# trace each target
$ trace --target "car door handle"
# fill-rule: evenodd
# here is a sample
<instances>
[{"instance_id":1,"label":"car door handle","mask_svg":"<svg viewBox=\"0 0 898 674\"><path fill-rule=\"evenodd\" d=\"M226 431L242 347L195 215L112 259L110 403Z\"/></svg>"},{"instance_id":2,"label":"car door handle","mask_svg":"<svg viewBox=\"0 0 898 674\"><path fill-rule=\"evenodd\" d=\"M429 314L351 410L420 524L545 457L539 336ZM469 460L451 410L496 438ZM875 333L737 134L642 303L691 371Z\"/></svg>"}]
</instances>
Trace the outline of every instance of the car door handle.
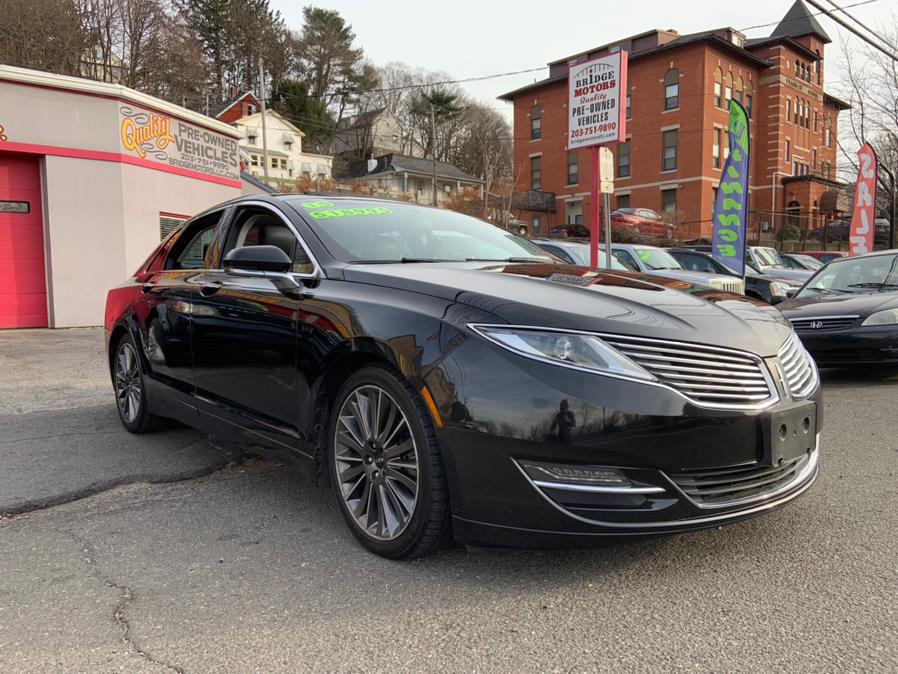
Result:
<instances>
[{"instance_id":1,"label":"car door handle","mask_svg":"<svg viewBox=\"0 0 898 674\"><path fill-rule=\"evenodd\" d=\"M217 293L221 289L222 285L220 282L208 282L203 284L200 289L200 293L204 296L211 296Z\"/></svg>"}]
</instances>

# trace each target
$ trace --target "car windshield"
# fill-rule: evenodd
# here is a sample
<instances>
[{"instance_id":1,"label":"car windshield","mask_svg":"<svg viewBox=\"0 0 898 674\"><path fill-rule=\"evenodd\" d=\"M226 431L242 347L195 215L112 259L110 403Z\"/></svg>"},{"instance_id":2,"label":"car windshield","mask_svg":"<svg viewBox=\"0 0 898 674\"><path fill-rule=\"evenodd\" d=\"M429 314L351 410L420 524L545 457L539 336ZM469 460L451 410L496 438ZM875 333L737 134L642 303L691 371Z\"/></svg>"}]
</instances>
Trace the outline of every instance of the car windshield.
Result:
<instances>
[{"instance_id":1,"label":"car windshield","mask_svg":"<svg viewBox=\"0 0 898 674\"><path fill-rule=\"evenodd\" d=\"M831 294L864 293L898 290L898 255L876 255L871 257L844 258L835 260L819 270L808 282L798 295L799 299Z\"/></svg>"},{"instance_id":2,"label":"car windshield","mask_svg":"<svg viewBox=\"0 0 898 674\"><path fill-rule=\"evenodd\" d=\"M467 261L554 262L558 260L527 239L485 222L450 210L436 209L401 203L302 197L288 200L292 206L314 223L313 230L333 257L343 262L368 263Z\"/></svg>"},{"instance_id":3,"label":"car windshield","mask_svg":"<svg viewBox=\"0 0 898 674\"><path fill-rule=\"evenodd\" d=\"M766 247L757 247L754 249L756 254L764 266L777 266L781 267L784 266L783 262L775 248Z\"/></svg>"},{"instance_id":4,"label":"car windshield","mask_svg":"<svg viewBox=\"0 0 898 674\"><path fill-rule=\"evenodd\" d=\"M636 253L645 266L651 270L679 270L683 268L672 255L661 249L645 247L635 247Z\"/></svg>"},{"instance_id":5,"label":"car windshield","mask_svg":"<svg viewBox=\"0 0 898 674\"><path fill-rule=\"evenodd\" d=\"M590 253L589 246L584 244L578 244L576 245L570 245L565 248L582 266L590 266ZM628 271L626 267L622 264L612 254L611 261L611 270ZM605 268L607 263L606 260L606 255L604 251L600 250L598 259L600 268Z\"/></svg>"}]
</instances>

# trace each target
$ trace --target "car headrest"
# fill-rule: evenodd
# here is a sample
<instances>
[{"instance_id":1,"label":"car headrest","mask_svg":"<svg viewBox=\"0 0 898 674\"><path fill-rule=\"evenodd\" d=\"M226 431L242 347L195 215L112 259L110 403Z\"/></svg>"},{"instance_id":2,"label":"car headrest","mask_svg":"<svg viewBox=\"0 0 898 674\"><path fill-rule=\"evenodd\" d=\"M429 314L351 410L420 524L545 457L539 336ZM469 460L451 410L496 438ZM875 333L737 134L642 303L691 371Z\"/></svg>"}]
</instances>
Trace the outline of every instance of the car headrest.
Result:
<instances>
[{"instance_id":1,"label":"car headrest","mask_svg":"<svg viewBox=\"0 0 898 674\"><path fill-rule=\"evenodd\" d=\"M282 249L292 260L293 257L295 242L295 238L291 231L283 225L279 224L272 224L264 227L261 232L260 244L267 245L272 245Z\"/></svg>"}]
</instances>

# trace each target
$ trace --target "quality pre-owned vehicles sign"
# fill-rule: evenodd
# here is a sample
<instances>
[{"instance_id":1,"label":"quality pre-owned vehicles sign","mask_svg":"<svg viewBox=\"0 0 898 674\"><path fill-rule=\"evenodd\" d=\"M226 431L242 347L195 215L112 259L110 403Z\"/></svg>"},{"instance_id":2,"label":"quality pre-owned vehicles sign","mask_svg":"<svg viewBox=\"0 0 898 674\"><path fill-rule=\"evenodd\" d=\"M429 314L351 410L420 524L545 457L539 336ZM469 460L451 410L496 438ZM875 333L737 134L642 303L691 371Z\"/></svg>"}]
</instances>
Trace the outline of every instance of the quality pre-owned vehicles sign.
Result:
<instances>
[{"instance_id":1,"label":"quality pre-owned vehicles sign","mask_svg":"<svg viewBox=\"0 0 898 674\"><path fill-rule=\"evenodd\" d=\"M163 114L127 105L120 105L119 110L119 125L121 144L124 152L145 160L166 164L173 167L236 181L240 181L239 154L237 140Z\"/></svg>"},{"instance_id":2,"label":"quality pre-owned vehicles sign","mask_svg":"<svg viewBox=\"0 0 898 674\"><path fill-rule=\"evenodd\" d=\"M620 141L624 140L625 108L621 103L626 95L621 86L626 80L627 58L623 51L611 55L572 65L569 71L569 97L568 101L569 121L568 150Z\"/></svg>"}]
</instances>

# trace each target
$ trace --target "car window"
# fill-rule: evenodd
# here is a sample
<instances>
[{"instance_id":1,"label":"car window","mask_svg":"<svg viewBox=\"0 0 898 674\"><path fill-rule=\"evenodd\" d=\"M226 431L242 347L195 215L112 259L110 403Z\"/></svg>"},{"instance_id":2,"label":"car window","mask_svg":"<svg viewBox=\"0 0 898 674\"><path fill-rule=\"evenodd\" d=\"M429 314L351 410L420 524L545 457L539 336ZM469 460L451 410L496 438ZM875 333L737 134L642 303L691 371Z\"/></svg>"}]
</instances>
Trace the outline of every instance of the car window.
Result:
<instances>
[{"instance_id":1,"label":"car window","mask_svg":"<svg viewBox=\"0 0 898 674\"><path fill-rule=\"evenodd\" d=\"M187 222L179 234L165 262L164 269L169 270L201 269L207 266L207 253L215 233L215 229L221 218L223 211L217 211L192 221Z\"/></svg>"},{"instance_id":2,"label":"car window","mask_svg":"<svg viewBox=\"0 0 898 674\"><path fill-rule=\"evenodd\" d=\"M635 251L646 267L650 270L674 270L683 268L667 251L658 248L642 247L637 247Z\"/></svg>"},{"instance_id":3,"label":"car window","mask_svg":"<svg viewBox=\"0 0 898 674\"><path fill-rule=\"evenodd\" d=\"M716 273L716 270L711 261L699 255L683 254L679 254L674 256L684 269L688 270L701 272Z\"/></svg>"},{"instance_id":4,"label":"car window","mask_svg":"<svg viewBox=\"0 0 898 674\"><path fill-rule=\"evenodd\" d=\"M640 271L641 269L634 257L627 251L622 249L612 250L612 255L620 261L624 266L633 271Z\"/></svg>"},{"instance_id":5,"label":"car window","mask_svg":"<svg viewBox=\"0 0 898 674\"><path fill-rule=\"evenodd\" d=\"M757 247L753 249L764 266L783 266L783 262L775 248L767 247Z\"/></svg>"},{"instance_id":6,"label":"car window","mask_svg":"<svg viewBox=\"0 0 898 674\"><path fill-rule=\"evenodd\" d=\"M499 261L524 259L538 261L553 260L551 256L534 243L507 230L469 216L449 210L428 208L406 203L343 199L330 201L319 198L295 197L286 201L305 218L330 254L339 261L373 264L438 260L453 261L476 260Z\"/></svg>"},{"instance_id":7,"label":"car window","mask_svg":"<svg viewBox=\"0 0 898 674\"><path fill-rule=\"evenodd\" d=\"M579 264L569 252L559 247L548 244L539 244L541 248L550 253L571 264Z\"/></svg>"},{"instance_id":8,"label":"car window","mask_svg":"<svg viewBox=\"0 0 898 674\"><path fill-rule=\"evenodd\" d=\"M266 208L255 206L248 206L237 210L229 232L223 255L236 248L258 245L273 245L282 249L293 261L292 272L299 274L311 274L314 270L314 264L291 230L281 216Z\"/></svg>"}]
</instances>

